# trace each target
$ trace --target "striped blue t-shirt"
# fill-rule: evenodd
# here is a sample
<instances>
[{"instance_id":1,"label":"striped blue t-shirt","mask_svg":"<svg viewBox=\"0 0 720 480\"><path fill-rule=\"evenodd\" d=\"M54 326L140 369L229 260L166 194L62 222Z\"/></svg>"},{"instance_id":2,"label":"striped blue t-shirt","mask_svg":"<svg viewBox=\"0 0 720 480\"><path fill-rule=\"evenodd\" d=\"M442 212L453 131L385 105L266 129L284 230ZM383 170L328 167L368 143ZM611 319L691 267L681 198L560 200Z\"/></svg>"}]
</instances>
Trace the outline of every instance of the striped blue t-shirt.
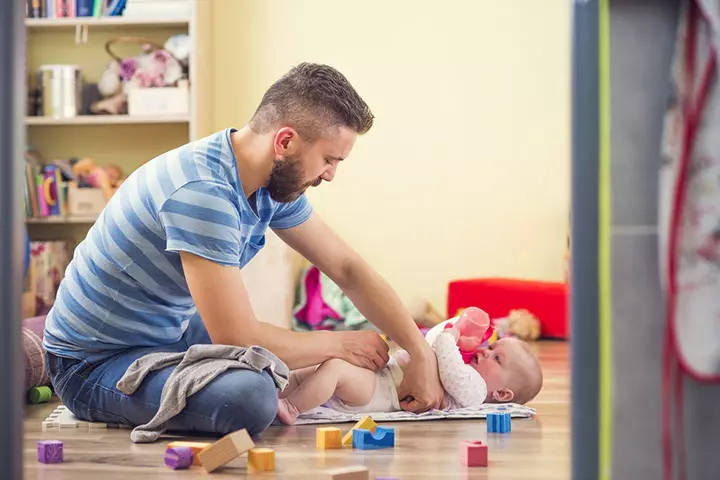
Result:
<instances>
[{"instance_id":1,"label":"striped blue t-shirt","mask_svg":"<svg viewBox=\"0 0 720 480\"><path fill-rule=\"evenodd\" d=\"M179 341L196 309L183 273L179 252L186 251L226 266L242 268L264 247L266 228L283 229L299 225L311 216L311 206L304 195L292 203L280 203L271 199L267 189L261 188L248 199L243 192L230 139L231 129L227 129L156 157L132 173L117 191L75 252L58 291L55 303L47 316L44 343L47 350L56 355L92 361L103 358L130 346L158 346Z\"/></svg>"}]
</instances>

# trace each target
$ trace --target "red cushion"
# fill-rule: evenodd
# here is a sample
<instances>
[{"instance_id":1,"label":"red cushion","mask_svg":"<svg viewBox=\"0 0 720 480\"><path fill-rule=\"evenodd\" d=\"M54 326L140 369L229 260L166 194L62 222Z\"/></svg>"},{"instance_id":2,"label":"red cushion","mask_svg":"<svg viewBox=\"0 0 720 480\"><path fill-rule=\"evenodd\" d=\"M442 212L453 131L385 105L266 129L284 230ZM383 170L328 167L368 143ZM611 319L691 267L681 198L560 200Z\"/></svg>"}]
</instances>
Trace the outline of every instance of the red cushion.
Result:
<instances>
[{"instance_id":1,"label":"red cushion","mask_svg":"<svg viewBox=\"0 0 720 480\"><path fill-rule=\"evenodd\" d=\"M472 306L476 306L483 309L493 318L497 318L507 316L511 309L526 309L535 315L541 323L541 337L568 339L567 291L568 287L565 283L499 278L478 278L476 279L461 279L450 282L448 288L448 300L447 313L449 318L457 315L458 310Z\"/></svg>"}]
</instances>

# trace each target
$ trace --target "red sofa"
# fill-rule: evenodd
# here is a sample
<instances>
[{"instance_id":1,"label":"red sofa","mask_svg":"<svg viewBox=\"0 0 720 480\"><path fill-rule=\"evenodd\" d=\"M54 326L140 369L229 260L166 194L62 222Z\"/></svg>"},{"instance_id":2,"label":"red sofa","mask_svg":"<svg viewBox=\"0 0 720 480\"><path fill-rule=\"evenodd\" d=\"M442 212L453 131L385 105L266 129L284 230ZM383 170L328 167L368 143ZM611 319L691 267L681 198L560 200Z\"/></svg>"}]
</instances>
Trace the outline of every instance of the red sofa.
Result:
<instances>
[{"instance_id":1,"label":"red sofa","mask_svg":"<svg viewBox=\"0 0 720 480\"><path fill-rule=\"evenodd\" d=\"M459 279L450 282L448 288L447 318L456 317L458 310L472 306L476 306L483 309L493 318L504 317L513 309L526 309L535 315L541 322L541 338L550 338L567 339L569 335L568 314L568 285L564 283L503 278L477 278L473 279Z\"/></svg>"}]
</instances>

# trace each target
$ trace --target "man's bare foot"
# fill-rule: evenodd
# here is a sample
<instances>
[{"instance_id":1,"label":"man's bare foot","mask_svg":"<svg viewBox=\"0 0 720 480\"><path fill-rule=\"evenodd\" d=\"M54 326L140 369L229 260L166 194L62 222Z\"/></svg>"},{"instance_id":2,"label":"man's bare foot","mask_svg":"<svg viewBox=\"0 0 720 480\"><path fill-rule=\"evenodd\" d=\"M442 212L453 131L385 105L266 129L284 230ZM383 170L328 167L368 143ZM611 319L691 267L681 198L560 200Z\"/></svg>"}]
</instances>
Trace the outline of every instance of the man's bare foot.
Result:
<instances>
[{"instance_id":1,"label":"man's bare foot","mask_svg":"<svg viewBox=\"0 0 720 480\"><path fill-rule=\"evenodd\" d=\"M286 425L294 425L300 412L286 399L280 399L278 404L278 408L277 417L280 421L282 423Z\"/></svg>"}]
</instances>

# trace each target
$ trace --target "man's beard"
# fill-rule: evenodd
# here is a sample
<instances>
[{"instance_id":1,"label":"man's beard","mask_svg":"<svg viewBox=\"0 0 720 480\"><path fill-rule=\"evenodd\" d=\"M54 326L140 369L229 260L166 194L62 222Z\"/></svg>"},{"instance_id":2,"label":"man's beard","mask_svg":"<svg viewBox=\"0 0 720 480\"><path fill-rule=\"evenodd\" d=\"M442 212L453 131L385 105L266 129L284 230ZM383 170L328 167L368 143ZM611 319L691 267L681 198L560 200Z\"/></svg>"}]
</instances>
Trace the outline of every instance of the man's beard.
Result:
<instances>
[{"instance_id":1,"label":"man's beard","mask_svg":"<svg viewBox=\"0 0 720 480\"><path fill-rule=\"evenodd\" d=\"M317 186L323 181L319 178L310 182L303 183L303 172L299 156L292 157L287 157L283 160L279 160L275 159L271 173L266 188L273 200L282 203L288 203L293 201L300 197L309 186Z\"/></svg>"}]
</instances>

